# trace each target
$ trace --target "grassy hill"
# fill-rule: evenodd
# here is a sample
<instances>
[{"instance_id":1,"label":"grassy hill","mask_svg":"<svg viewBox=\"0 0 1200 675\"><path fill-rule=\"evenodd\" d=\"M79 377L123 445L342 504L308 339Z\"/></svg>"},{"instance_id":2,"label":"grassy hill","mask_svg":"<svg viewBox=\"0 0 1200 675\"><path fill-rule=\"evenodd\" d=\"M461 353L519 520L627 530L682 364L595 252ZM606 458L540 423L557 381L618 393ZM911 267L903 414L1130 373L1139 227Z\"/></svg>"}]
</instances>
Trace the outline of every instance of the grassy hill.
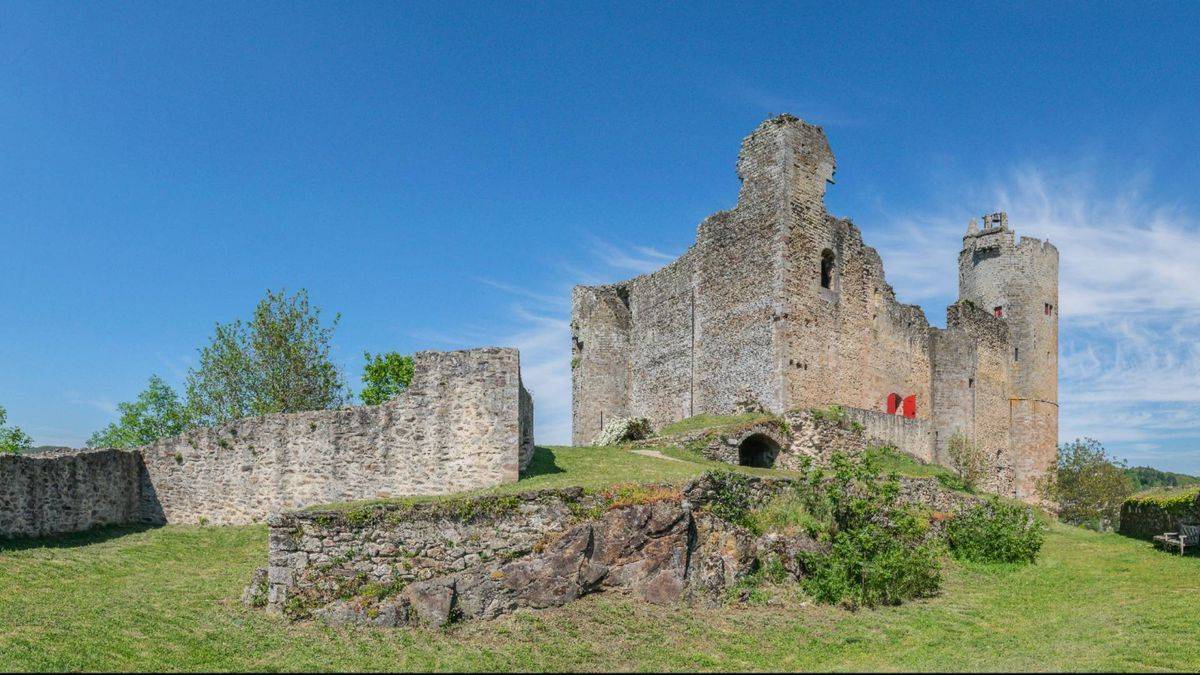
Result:
<instances>
[{"instance_id":1,"label":"grassy hill","mask_svg":"<svg viewBox=\"0 0 1200 675\"><path fill-rule=\"evenodd\" d=\"M317 624L291 624L240 605L239 596L253 569L264 564L266 527L166 527L157 529L104 531L50 540L0 544L0 670L339 670L918 669L1019 670L1200 669L1200 646L1194 638L1196 598L1200 596L1200 559L1159 553L1140 541L1060 526L1052 528L1038 564L1030 566L948 564L945 587L938 597L896 607L855 613L809 602L793 587L770 588L766 602L709 608L657 607L615 594L596 595L559 609L514 614L494 621L459 624L445 630L330 628ZM520 487L686 478L710 468L706 464L636 454L624 449L556 448L539 453L540 469Z\"/></svg>"}]
</instances>

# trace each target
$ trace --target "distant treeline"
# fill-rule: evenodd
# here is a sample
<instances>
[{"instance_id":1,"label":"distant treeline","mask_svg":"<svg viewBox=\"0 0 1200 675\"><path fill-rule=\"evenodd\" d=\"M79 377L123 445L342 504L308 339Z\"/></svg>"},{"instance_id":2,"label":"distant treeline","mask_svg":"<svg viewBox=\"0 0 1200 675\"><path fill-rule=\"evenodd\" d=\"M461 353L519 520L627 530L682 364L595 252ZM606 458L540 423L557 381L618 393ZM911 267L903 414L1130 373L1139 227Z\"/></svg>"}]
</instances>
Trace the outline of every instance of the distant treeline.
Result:
<instances>
[{"instance_id":1,"label":"distant treeline","mask_svg":"<svg viewBox=\"0 0 1200 675\"><path fill-rule=\"evenodd\" d=\"M1152 488L1169 487L1179 487L1200 484L1200 477L1177 473L1158 470L1150 467L1141 466L1124 469L1133 486L1135 491L1139 491Z\"/></svg>"}]
</instances>

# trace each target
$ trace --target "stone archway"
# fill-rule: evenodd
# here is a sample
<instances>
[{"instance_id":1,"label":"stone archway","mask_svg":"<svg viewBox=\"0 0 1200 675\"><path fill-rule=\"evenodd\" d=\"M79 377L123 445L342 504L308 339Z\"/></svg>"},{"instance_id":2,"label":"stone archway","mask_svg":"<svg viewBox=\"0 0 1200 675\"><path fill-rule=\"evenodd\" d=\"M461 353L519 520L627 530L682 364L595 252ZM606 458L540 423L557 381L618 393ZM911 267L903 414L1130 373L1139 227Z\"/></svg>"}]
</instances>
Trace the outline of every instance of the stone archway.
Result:
<instances>
[{"instance_id":1,"label":"stone archway","mask_svg":"<svg viewBox=\"0 0 1200 675\"><path fill-rule=\"evenodd\" d=\"M738 445L738 465L763 468L769 468L773 466L781 448L778 442L765 433L755 433L744 438Z\"/></svg>"}]
</instances>

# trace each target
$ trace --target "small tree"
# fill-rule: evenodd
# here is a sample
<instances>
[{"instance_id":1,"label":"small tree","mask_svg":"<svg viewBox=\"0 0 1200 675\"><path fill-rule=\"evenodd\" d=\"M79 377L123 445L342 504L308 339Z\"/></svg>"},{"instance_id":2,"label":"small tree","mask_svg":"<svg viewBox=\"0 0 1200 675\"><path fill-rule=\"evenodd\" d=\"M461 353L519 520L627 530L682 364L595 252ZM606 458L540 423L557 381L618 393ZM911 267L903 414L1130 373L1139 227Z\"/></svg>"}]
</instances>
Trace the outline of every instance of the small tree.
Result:
<instances>
[{"instance_id":1,"label":"small tree","mask_svg":"<svg viewBox=\"0 0 1200 675\"><path fill-rule=\"evenodd\" d=\"M414 372L414 364L412 356L389 352L373 355L369 352L364 352L365 362L362 378L364 386L360 396L365 405L378 405L386 402L406 390L411 383Z\"/></svg>"},{"instance_id":2,"label":"small tree","mask_svg":"<svg viewBox=\"0 0 1200 675\"><path fill-rule=\"evenodd\" d=\"M32 439L18 427L6 427L7 417L7 411L0 405L0 454L18 454L23 451L29 449L32 445Z\"/></svg>"},{"instance_id":3,"label":"small tree","mask_svg":"<svg viewBox=\"0 0 1200 675\"><path fill-rule=\"evenodd\" d=\"M1118 523L1121 505L1133 493L1133 485L1126 474L1124 462L1109 456L1103 446L1095 439L1083 438L1059 447L1056 469L1041 480L1040 489L1043 497L1058 504L1060 520L1098 530L1112 529Z\"/></svg>"},{"instance_id":4,"label":"small tree","mask_svg":"<svg viewBox=\"0 0 1200 675\"><path fill-rule=\"evenodd\" d=\"M964 486L971 490L976 490L986 475L988 467L987 457L981 447L961 433L955 433L948 442L948 456L951 466Z\"/></svg>"},{"instance_id":5,"label":"small tree","mask_svg":"<svg viewBox=\"0 0 1200 675\"><path fill-rule=\"evenodd\" d=\"M217 324L210 344L200 349L200 365L189 372L187 380L187 402L193 418L200 424L214 424L253 415L334 408L346 405L351 396L340 370L330 359L330 341L340 317L336 315L328 327L320 322L320 310L310 306L307 292L302 289L293 296L269 291L256 307L250 323L237 320L229 324Z\"/></svg>"},{"instance_id":6,"label":"small tree","mask_svg":"<svg viewBox=\"0 0 1200 675\"><path fill-rule=\"evenodd\" d=\"M152 376L145 390L140 393L135 401L121 403L118 407L120 414L118 421L93 434L86 443L90 447L128 448L149 444L161 438L178 435L192 426L189 411L181 402L177 393L167 383L157 376Z\"/></svg>"}]
</instances>

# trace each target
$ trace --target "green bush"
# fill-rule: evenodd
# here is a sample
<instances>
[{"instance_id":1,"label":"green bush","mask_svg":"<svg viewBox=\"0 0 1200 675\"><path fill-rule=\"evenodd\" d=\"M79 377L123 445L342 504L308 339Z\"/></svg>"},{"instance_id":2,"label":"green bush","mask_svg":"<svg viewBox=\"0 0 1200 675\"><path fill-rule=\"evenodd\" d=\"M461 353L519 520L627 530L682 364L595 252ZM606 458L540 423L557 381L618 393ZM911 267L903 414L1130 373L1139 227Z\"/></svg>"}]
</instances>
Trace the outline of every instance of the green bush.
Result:
<instances>
[{"instance_id":1,"label":"green bush","mask_svg":"<svg viewBox=\"0 0 1200 675\"><path fill-rule=\"evenodd\" d=\"M760 535L768 532L783 533L804 533L815 538L830 531L830 523L814 515L808 510L807 499L798 491L789 491L777 496L762 506L747 513L743 520L748 530Z\"/></svg>"},{"instance_id":2,"label":"green bush","mask_svg":"<svg viewBox=\"0 0 1200 675\"><path fill-rule=\"evenodd\" d=\"M841 604L852 608L899 604L905 600L935 594L941 583L940 544L927 538L928 521L913 510L898 505L899 485L894 474L884 477L869 453L853 459L842 453L835 453L831 459L833 474L827 477L819 468L809 471L807 478L809 501L805 510L813 519L827 523L828 529L820 538L828 543L828 551L804 553L800 560L808 574L804 582L807 591L818 601Z\"/></svg>"},{"instance_id":3,"label":"green bush","mask_svg":"<svg viewBox=\"0 0 1200 675\"><path fill-rule=\"evenodd\" d=\"M713 498L706 507L708 511L717 517L742 526L750 526L749 521L751 494L748 478L743 474L721 470L709 472L706 477L713 483Z\"/></svg>"},{"instance_id":4,"label":"green bush","mask_svg":"<svg viewBox=\"0 0 1200 675\"><path fill-rule=\"evenodd\" d=\"M1045 527L1028 506L1004 503L995 497L984 503L979 503L955 515L946 525L946 538L952 555L957 558L974 562L997 563L1033 563L1044 541Z\"/></svg>"}]
</instances>

